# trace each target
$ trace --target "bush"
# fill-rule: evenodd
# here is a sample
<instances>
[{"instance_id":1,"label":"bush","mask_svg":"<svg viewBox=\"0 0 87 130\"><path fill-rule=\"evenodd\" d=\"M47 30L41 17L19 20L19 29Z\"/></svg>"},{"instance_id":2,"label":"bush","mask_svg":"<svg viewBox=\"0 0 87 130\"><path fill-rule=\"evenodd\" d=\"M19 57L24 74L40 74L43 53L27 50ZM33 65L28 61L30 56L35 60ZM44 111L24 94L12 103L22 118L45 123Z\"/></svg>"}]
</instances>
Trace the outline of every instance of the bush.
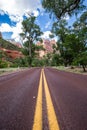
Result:
<instances>
[{"instance_id":1,"label":"bush","mask_svg":"<svg viewBox=\"0 0 87 130\"><path fill-rule=\"evenodd\" d=\"M40 59L36 59L38 58L32 60L32 65L31 63L32 67L39 67L44 66L44 61Z\"/></svg>"},{"instance_id":2,"label":"bush","mask_svg":"<svg viewBox=\"0 0 87 130\"><path fill-rule=\"evenodd\" d=\"M8 62L0 60L0 68L7 68L8 66Z\"/></svg>"},{"instance_id":3,"label":"bush","mask_svg":"<svg viewBox=\"0 0 87 130\"><path fill-rule=\"evenodd\" d=\"M86 69L85 69L87 65L87 52L83 52L80 54L74 59L73 64L75 65L79 65L83 67L83 70L85 73Z\"/></svg>"}]
</instances>

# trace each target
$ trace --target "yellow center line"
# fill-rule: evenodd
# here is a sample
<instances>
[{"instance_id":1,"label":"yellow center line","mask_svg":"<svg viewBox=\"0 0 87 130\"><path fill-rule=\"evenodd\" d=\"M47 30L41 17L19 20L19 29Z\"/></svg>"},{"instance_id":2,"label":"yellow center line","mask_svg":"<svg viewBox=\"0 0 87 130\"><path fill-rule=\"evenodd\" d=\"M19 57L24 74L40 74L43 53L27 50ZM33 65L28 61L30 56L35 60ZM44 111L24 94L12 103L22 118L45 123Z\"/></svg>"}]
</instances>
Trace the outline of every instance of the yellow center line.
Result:
<instances>
[{"instance_id":1,"label":"yellow center line","mask_svg":"<svg viewBox=\"0 0 87 130\"><path fill-rule=\"evenodd\" d=\"M44 84L45 94L46 98L47 112L48 119L49 125L49 130L60 130L59 126L55 112L52 101L49 90L46 79L45 74L43 69L42 68L39 84L38 93L37 98L35 111L34 120L33 126L32 130L42 130L42 76L43 74Z\"/></svg>"},{"instance_id":2,"label":"yellow center line","mask_svg":"<svg viewBox=\"0 0 87 130\"><path fill-rule=\"evenodd\" d=\"M32 130L42 130L42 70L41 73L39 84L38 94L37 99L35 111L34 121Z\"/></svg>"},{"instance_id":3,"label":"yellow center line","mask_svg":"<svg viewBox=\"0 0 87 130\"><path fill-rule=\"evenodd\" d=\"M49 90L46 79L45 75L43 70L42 70L44 81L45 94L46 98L47 110L48 117L49 127L50 130L60 130L57 120L57 119L53 105L52 101ZM37 128L37 130L38 130L38 129Z\"/></svg>"}]
</instances>

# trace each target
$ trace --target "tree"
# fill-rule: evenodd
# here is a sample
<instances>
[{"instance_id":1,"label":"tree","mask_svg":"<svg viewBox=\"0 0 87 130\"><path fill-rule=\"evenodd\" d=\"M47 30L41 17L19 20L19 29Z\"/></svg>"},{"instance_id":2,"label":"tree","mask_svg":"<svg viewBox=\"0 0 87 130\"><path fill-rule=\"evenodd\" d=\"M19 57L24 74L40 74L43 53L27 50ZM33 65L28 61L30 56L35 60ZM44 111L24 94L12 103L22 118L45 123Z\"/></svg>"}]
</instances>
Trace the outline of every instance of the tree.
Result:
<instances>
[{"instance_id":1,"label":"tree","mask_svg":"<svg viewBox=\"0 0 87 130\"><path fill-rule=\"evenodd\" d=\"M34 42L40 40L40 37L42 33L40 30L40 28L36 23L35 25L35 21L36 17L32 16L28 17L30 18L25 19L22 23L23 29L22 27L23 33L20 34L23 39L26 39L27 43L25 44L27 44L26 49L27 49L29 54L28 55L30 58L31 60L32 56L32 46Z\"/></svg>"},{"instance_id":2,"label":"tree","mask_svg":"<svg viewBox=\"0 0 87 130\"><path fill-rule=\"evenodd\" d=\"M68 25L66 21L66 20L63 19L58 22L54 22L53 24L52 29L51 31L53 35L54 33L57 37L58 35L58 41L60 42L64 42L65 36L68 32L68 30L67 25Z\"/></svg>"},{"instance_id":3,"label":"tree","mask_svg":"<svg viewBox=\"0 0 87 130\"><path fill-rule=\"evenodd\" d=\"M86 12L82 12L84 13L79 17L81 18L77 19L78 20L74 22L73 27L74 27L73 32L78 36L80 41L85 45L83 46L87 46L87 10Z\"/></svg>"},{"instance_id":4,"label":"tree","mask_svg":"<svg viewBox=\"0 0 87 130\"><path fill-rule=\"evenodd\" d=\"M36 44L32 43L31 48L31 53L32 51L31 56L32 58L29 57L29 53L28 46L29 45L27 40L26 43L25 41L23 45L24 47L22 50L22 51L25 56L27 60L27 62L30 66L32 63L33 59L37 58L38 56L39 51L42 50L43 50L43 46L37 46Z\"/></svg>"},{"instance_id":5,"label":"tree","mask_svg":"<svg viewBox=\"0 0 87 130\"><path fill-rule=\"evenodd\" d=\"M87 52L83 52L79 54L78 55L75 59L74 58L73 64L78 65L82 65L84 73L85 71L86 73L87 60Z\"/></svg>"},{"instance_id":6,"label":"tree","mask_svg":"<svg viewBox=\"0 0 87 130\"><path fill-rule=\"evenodd\" d=\"M55 53L55 54L52 55L51 65L53 66L57 66L62 64L62 59L60 55Z\"/></svg>"},{"instance_id":7,"label":"tree","mask_svg":"<svg viewBox=\"0 0 87 130\"><path fill-rule=\"evenodd\" d=\"M45 8L48 13L49 11L52 16L52 14L56 16L58 20L65 16L66 14L71 15L75 13L76 14L80 11L81 11L86 7L83 5L83 1L85 0L42 0L42 6Z\"/></svg>"},{"instance_id":8,"label":"tree","mask_svg":"<svg viewBox=\"0 0 87 130\"><path fill-rule=\"evenodd\" d=\"M1 61L3 57L4 59L5 55L4 53L1 49L0 51L0 59Z\"/></svg>"},{"instance_id":9,"label":"tree","mask_svg":"<svg viewBox=\"0 0 87 130\"><path fill-rule=\"evenodd\" d=\"M72 34L67 34L65 38L65 42L63 44L64 49L64 53L63 57L67 64L71 65L75 57L76 58L78 55L79 54L85 50L84 44L80 41L79 37L76 36L78 35Z\"/></svg>"},{"instance_id":10,"label":"tree","mask_svg":"<svg viewBox=\"0 0 87 130\"><path fill-rule=\"evenodd\" d=\"M87 11L86 11L84 12L83 13L80 17L79 20L78 18L76 22L75 20L75 23L73 25L74 28L73 31L77 36L79 40L81 45L82 45L82 47L80 51L75 58L73 62L79 64L80 66L81 64L85 73L86 69L85 68L87 64Z\"/></svg>"},{"instance_id":11,"label":"tree","mask_svg":"<svg viewBox=\"0 0 87 130\"><path fill-rule=\"evenodd\" d=\"M67 35L68 33L69 35L69 29L68 29L66 20L60 20L59 22L55 22L53 25L52 29L52 33L58 37L57 48L59 48L59 51L62 58L64 62L64 65L67 66L67 61L68 63L67 58L67 57L70 55L66 54L65 46L64 48L65 39Z\"/></svg>"}]
</instances>

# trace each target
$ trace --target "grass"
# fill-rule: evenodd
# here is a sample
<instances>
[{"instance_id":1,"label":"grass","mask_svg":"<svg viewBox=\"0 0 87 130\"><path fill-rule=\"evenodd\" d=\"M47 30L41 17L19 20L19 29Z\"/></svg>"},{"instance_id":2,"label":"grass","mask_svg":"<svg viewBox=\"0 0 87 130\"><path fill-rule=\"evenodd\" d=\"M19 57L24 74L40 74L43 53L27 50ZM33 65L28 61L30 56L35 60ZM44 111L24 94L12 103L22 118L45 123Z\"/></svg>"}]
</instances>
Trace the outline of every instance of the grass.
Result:
<instances>
[{"instance_id":1,"label":"grass","mask_svg":"<svg viewBox=\"0 0 87 130\"><path fill-rule=\"evenodd\" d=\"M0 69L0 75L8 74L9 73L21 70L25 69L23 68L4 68Z\"/></svg>"},{"instance_id":2,"label":"grass","mask_svg":"<svg viewBox=\"0 0 87 130\"><path fill-rule=\"evenodd\" d=\"M71 67L58 66L56 67L52 67L58 69L58 70L62 70L67 72L71 72L81 74L87 75L87 72L83 72L83 68L81 67L74 67L72 70ZM13 72L18 71L25 69L27 69L23 67L21 68L6 68L0 69L0 75L1 75ZM87 68L86 69L87 71Z\"/></svg>"},{"instance_id":3,"label":"grass","mask_svg":"<svg viewBox=\"0 0 87 130\"><path fill-rule=\"evenodd\" d=\"M69 67L59 66L57 67L53 67L59 70L64 70L64 71L76 73L81 74L87 75L87 72L83 72L83 68L81 67L75 67L75 65L72 69L69 65ZM86 69L87 71L87 68Z\"/></svg>"}]
</instances>

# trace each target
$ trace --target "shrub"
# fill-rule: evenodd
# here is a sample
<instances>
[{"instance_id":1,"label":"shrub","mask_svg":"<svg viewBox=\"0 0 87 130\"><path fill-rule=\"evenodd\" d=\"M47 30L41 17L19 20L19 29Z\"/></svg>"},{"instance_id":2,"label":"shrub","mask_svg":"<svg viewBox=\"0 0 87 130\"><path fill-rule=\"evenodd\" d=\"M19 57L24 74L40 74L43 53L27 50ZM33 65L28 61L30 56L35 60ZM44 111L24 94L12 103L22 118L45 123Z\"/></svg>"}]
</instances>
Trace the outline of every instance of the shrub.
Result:
<instances>
[{"instance_id":1,"label":"shrub","mask_svg":"<svg viewBox=\"0 0 87 130\"><path fill-rule=\"evenodd\" d=\"M8 62L0 60L0 68L7 68L8 66Z\"/></svg>"}]
</instances>

